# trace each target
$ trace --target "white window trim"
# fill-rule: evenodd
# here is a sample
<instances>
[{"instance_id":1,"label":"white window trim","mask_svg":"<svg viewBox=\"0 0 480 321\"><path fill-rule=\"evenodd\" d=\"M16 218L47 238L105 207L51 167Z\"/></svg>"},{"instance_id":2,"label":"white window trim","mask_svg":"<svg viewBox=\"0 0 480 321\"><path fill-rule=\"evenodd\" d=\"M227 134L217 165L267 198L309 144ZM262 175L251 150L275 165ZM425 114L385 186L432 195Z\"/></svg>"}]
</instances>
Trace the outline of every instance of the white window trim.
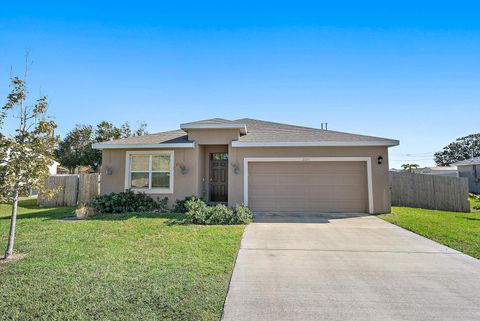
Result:
<instances>
[{"instance_id":1,"label":"white window trim","mask_svg":"<svg viewBox=\"0 0 480 321\"><path fill-rule=\"evenodd\" d=\"M367 166L367 179L368 191L369 213L374 214L373 182L372 175L372 162L371 157L282 157L280 158L244 158L244 204L248 207L248 198L249 194L248 188L249 170L248 163L251 162L366 162Z\"/></svg>"},{"instance_id":2,"label":"white window trim","mask_svg":"<svg viewBox=\"0 0 480 321\"><path fill-rule=\"evenodd\" d=\"M174 186L174 151L165 151L126 151L125 172L125 190L130 189L133 191L144 192L150 194L173 194ZM131 155L149 155L153 156L160 155L170 155L170 175L169 188L134 188L130 188L131 184L131 169L130 171L131 163ZM151 166L151 160L149 163L149 187L151 182L151 175L152 171ZM153 171L156 172L167 172L165 171ZM144 172L142 171L133 171L136 172Z\"/></svg>"}]
</instances>

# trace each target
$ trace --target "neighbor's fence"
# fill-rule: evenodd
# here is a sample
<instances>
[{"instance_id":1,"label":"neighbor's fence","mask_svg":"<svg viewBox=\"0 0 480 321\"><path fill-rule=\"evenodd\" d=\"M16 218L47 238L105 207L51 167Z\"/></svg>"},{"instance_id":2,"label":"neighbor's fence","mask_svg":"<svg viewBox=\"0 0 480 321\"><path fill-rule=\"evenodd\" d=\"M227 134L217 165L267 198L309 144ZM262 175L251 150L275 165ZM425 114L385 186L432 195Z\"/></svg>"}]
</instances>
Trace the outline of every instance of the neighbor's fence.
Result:
<instances>
[{"instance_id":1,"label":"neighbor's fence","mask_svg":"<svg viewBox=\"0 0 480 321\"><path fill-rule=\"evenodd\" d=\"M96 173L92 174L84 174L76 175L78 174L57 175L49 176L44 186L48 189L59 189L57 193L50 199L39 193L37 203L41 206L73 206L79 204L84 204L88 202L100 193L100 174Z\"/></svg>"},{"instance_id":2,"label":"neighbor's fence","mask_svg":"<svg viewBox=\"0 0 480 321\"><path fill-rule=\"evenodd\" d=\"M392 189L392 196L391 198L393 206L403 206L452 211L459 212L470 212L470 205L468 199L468 179L460 177L451 177L403 172L390 172L390 177Z\"/></svg>"}]
</instances>

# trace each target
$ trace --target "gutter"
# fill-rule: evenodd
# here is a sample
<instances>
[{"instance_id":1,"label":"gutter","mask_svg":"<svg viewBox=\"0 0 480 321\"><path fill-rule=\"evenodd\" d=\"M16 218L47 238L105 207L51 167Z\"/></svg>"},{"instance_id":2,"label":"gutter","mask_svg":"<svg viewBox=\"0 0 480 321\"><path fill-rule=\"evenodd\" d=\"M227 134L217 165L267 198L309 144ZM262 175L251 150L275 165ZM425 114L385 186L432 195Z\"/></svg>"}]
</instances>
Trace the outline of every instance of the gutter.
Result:
<instances>
[{"instance_id":1,"label":"gutter","mask_svg":"<svg viewBox=\"0 0 480 321\"><path fill-rule=\"evenodd\" d=\"M92 149L152 149L175 148L195 148L195 142L191 142L189 143L175 143L153 144L116 144L100 143L92 144Z\"/></svg>"},{"instance_id":2,"label":"gutter","mask_svg":"<svg viewBox=\"0 0 480 321\"><path fill-rule=\"evenodd\" d=\"M249 147L357 147L380 146L385 146L390 147L397 146L401 143L397 140L388 140L386 141L327 141L305 142L254 142L232 141L232 147L244 148Z\"/></svg>"}]
</instances>

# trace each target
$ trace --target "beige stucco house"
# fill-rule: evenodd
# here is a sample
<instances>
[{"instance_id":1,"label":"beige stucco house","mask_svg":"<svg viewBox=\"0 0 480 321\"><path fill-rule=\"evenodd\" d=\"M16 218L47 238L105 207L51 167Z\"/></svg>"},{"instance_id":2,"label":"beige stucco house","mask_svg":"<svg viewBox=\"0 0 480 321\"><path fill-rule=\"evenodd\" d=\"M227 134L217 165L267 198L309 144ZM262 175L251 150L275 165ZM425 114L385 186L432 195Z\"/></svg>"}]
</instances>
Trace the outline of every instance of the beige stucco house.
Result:
<instances>
[{"instance_id":1,"label":"beige stucco house","mask_svg":"<svg viewBox=\"0 0 480 321\"><path fill-rule=\"evenodd\" d=\"M335 212L355 212L382 213L390 211L390 190L388 170L388 148L400 144L396 140L248 119L241 119L233 121L222 119L212 119L182 124L178 130L94 144L94 148L103 150L101 193L119 192L128 189L143 191L154 196L168 197L171 205L175 200L194 195L205 198L209 202L224 202L231 206L241 202L247 205L254 211Z\"/></svg>"}]
</instances>

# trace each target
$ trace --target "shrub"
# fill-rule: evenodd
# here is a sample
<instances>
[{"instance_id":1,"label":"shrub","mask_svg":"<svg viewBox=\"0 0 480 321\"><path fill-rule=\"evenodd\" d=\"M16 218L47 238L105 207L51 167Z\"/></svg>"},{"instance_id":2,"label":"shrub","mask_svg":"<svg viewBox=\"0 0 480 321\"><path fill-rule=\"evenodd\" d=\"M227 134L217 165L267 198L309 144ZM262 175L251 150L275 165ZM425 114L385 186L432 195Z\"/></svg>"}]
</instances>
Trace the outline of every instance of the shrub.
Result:
<instances>
[{"instance_id":1,"label":"shrub","mask_svg":"<svg viewBox=\"0 0 480 321\"><path fill-rule=\"evenodd\" d=\"M246 205L242 204L237 204L234 211L234 215L233 220L231 224L248 224L252 222L253 220L253 214L252 212Z\"/></svg>"},{"instance_id":2,"label":"shrub","mask_svg":"<svg viewBox=\"0 0 480 321\"><path fill-rule=\"evenodd\" d=\"M208 209L206 204L200 199L195 197L191 197L191 198L185 201L185 207L186 211L185 213L187 217L187 221L196 224L205 224L208 216Z\"/></svg>"},{"instance_id":3,"label":"shrub","mask_svg":"<svg viewBox=\"0 0 480 321\"><path fill-rule=\"evenodd\" d=\"M252 222L253 216L251 211L243 204L236 205L235 210L233 210L222 204L218 204L214 206L207 206L203 200L195 197L189 197L184 203L185 209L186 209L185 213L187 217L187 221L194 224L219 225L242 224L247 224Z\"/></svg>"},{"instance_id":4,"label":"shrub","mask_svg":"<svg viewBox=\"0 0 480 321\"><path fill-rule=\"evenodd\" d=\"M473 200L475 201L480 202L480 194L469 193L469 197Z\"/></svg>"},{"instance_id":5,"label":"shrub","mask_svg":"<svg viewBox=\"0 0 480 321\"><path fill-rule=\"evenodd\" d=\"M165 197L161 199L157 198L158 206L156 210L158 212L159 212L163 213L168 212L168 197Z\"/></svg>"},{"instance_id":6,"label":"shrub","mask_svg":"<svg viewBox=\"0 0 480 321\"><path fill-rule=\"evenodd\" d=\"M142 212L165 211L167 210L167 206L168 198L158 199L158 202L148 195L144 193L136 193L130 190L126 191L127 192L114 193L98 196L91 201L90 206L94 209L96 213L113 213L136 212Z\"/></svg>"},{"instance_id":7,"label":"shrub","mask_svg":"<svg viewBox=\"0 0 480 321\"><path fill-rule=\"evenodd\" d=\"M177 199L174 206L174 211L177 213L187 213L186 202L193 199L199 199L203 201L203 199L201 198L197 198L194 196L189 196L182 200Z\"/></svg>"},{"instance_id":8,"label":"shrub","mask_svg":"<svg viewBox=\"0 0 480 321\"><path fill-rule=\"evenodd\" d=\"M205 224L212 225L223 225L232 224L232 222L234 214L232 210L226 206L222 204L218 204L216 205L208 208L208 216L206 220Z\"/></svg>"}]
</instances>

